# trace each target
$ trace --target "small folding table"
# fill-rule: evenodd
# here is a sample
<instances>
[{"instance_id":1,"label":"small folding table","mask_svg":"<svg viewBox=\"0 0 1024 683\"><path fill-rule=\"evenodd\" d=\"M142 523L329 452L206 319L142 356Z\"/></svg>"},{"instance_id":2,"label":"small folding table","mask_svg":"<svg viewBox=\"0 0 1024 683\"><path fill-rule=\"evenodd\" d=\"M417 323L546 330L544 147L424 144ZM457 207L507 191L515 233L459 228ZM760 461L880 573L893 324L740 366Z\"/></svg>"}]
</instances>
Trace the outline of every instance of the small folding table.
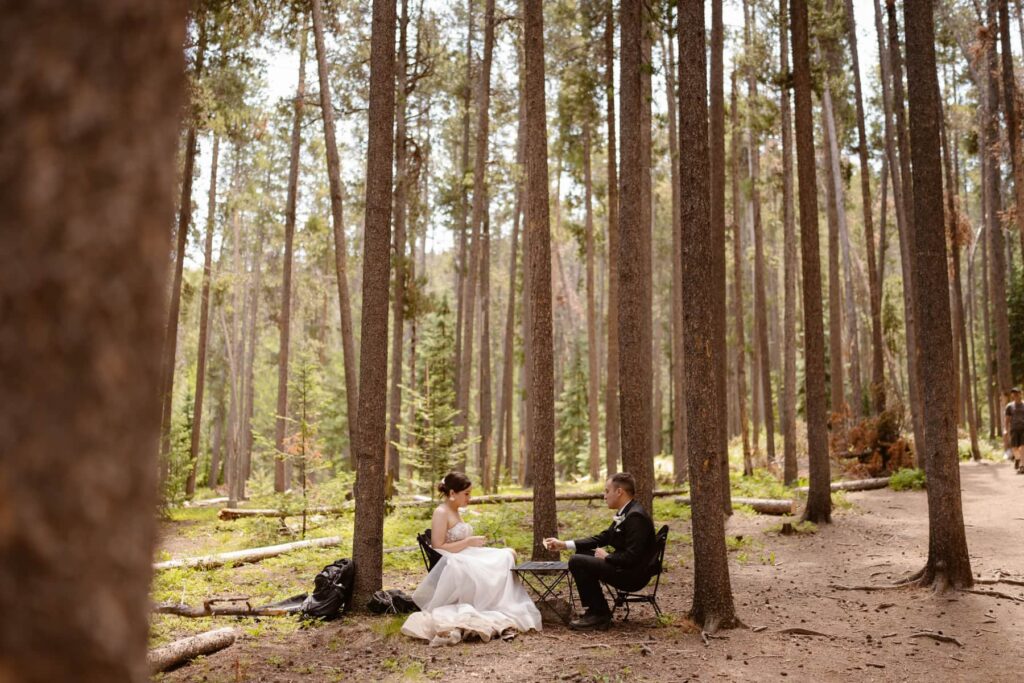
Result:
<instances>
[{"instance_id":1,"label":"small folding table","mask_svg":"<svg viewBox=\"0 0 1024 683\"><path fill-rule=\"evenodd\" d=\"M522 581L525 586L537 597L537 602L545 605L550 598L560 598L564 592L568 593L569 610L567 615L556 609L552 609L567 625L573 616L575 606L572 577L567 562L559 561L528 561L515 566L512 570Z\"/></svg>"}]
</instances>

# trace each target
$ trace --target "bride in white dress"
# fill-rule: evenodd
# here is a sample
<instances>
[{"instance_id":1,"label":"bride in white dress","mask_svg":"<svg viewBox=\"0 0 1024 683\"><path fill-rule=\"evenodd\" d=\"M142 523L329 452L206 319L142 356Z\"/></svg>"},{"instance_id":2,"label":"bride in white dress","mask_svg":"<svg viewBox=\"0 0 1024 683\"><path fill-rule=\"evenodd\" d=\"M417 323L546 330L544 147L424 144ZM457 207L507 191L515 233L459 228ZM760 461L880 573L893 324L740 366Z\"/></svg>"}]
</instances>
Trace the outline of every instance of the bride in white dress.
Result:
<instances>
[{"instance_id":1,"label":"bride in white dress","mask_svg":"<svg viewBox=\"0 0 1024 683\"><path fill-rule=\"evenodd\" d=\"M486 537L474 535L471 526L460 518L459 508L469 505L471 482L464 474L454 472L448 474L438 487L446 500L435 509L432 520L432 546L443 556L412 595L413 599L421 611L410 615L400 630L406 635L430 641L431 645L454 644L473 634L486 642L509 629L525 632L532 629L541 630L541 614L510 570L515 564L515 552L509 548L486 548Z\"/></svg>"}]
</instances>

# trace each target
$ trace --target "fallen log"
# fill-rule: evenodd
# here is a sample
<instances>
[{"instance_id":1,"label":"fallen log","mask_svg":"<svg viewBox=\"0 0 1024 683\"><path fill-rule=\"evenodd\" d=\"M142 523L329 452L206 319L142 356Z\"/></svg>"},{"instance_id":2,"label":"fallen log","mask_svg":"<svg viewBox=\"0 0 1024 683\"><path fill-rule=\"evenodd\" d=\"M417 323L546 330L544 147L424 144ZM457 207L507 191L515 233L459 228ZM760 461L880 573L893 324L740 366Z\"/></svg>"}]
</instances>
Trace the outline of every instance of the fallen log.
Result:
<instances>
[{"instance_id":1,"label":"fallen log","mask_svg":"<svg viewBox=\"0 0 1024 683\"><path fill-rule=\"evenodd\" d=\"M271 517L280 518L302 516L302 511L289 511L273 509L222 508L219 514L220 519L225 520L253 517ZM503 494L501 495L486 495L472 498L471 505L479 505L524 502L533 502L533 494ZM307 509L307 515L339 515L352 511L355 504L349 503L341 506L327 506ZM572 492L555 495L555 501L587 501L603 499L603 493ZM438 504L436 499L419 499L396 502L395 508L427 507ZM668 497L685 493L684 489L654 491L653 497Z\"/></svg>"},{"instance_id":2,"label":"fallen log","mask_svg":"<svg viewBox=\"0 0 1024 683\"><path fill-rule=\"evenodd\" d=\"M263 517L280 518L303 516L301 510L293 511L274 509L222 508L218 514L219 519L228 521L243 518ZM325 506L306 509L307 516L320 515L339 515L354 510L354 502L339 506Z\"/></svg>"},{"instance_id":3,"label":"fallen log","mask_svg":"<svg viewBox=\"0 0 1024 683\"><path fill-rule=\"evenodd\" d=\"M183 503L183 507L188 508L210 507L223 504L229 501L228 497L216 497L202 500L187 500Z\"/></svg>"},{"instance_id":4,"label":"fallen log","mask_svg":"<svg viewBox=\"0 0 1024 683\"><path fill-rule=\"evenodd\" d=\"M198 656L211 654L228 647L235 642L237 631L232 628L222 628L179 640L153 650L147 654L147 660L151 673L159 673L186 662Z\"/></svg>"},{"instance_id":5,"label":"fallen log","mask_svg":"<svg viewBox=\"0 0 1024 683\"><path fill-rule=\"evenodd\" d=\"M214 568L228 564L234 565L252 563L296 550L307 548L323 547L340 544L342 540L340 536L329 537L228 552L218 554L196 557L176 559L154 563L153 567L155 571L177 568L196 568L207 569Z\"/></svg>"},{"instance_id":6,"label":"fallen log","mask_svg":"<svg viewBox=\"0 0 1024 683\"><path fill-rule=\"evenodd\" d=\"M204 601L202 607L191 606L183 603L176 603L166 602L155 605L153 611L158 614L166 614L194 618L224 616L282 616L292 614L296 611L293 607L277 605L272 605L253 607L248 597L226 598L209 599Z\"/></svg>"},{"instance_id":7,"label":"fallen log","mask_svg":"<svg viewBox=\"0 0 1024 683\"><path fill-rule=\"evenodd\" d=\"M889 477L884 477L880 478L871 478L865 479L840 481L831 483L830 487L831 491L856 491L880 489L888 487L890 479ZM809 487L798 487L793 490L798 492L805 493L809 492Z\"/></svg>"},{"instance_id":8,"label":"fallen log","mask_svg":"<svg viewBox=\"0 0 1024 683\"><path fill-rule=\"evenodd\" d=\"M794 513L794 501L785 499L732 498L732 505L743 505L751 507L756 512L760 514L773 515L785 515ZM691 505L691 497L678 497L674 500L679 504Z\"/></svg>"}]
</instances>

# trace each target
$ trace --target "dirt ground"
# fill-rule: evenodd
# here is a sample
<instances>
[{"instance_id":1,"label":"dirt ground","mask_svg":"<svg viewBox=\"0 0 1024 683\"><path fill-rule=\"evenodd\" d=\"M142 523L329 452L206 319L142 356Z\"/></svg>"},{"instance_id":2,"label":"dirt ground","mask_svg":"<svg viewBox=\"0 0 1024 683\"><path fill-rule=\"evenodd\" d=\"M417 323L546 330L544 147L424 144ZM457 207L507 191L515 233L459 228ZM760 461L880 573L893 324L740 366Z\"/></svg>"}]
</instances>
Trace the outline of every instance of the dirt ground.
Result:
<instances>
[{"instance_id":1,"label":"dirt ground","mask_svg":"<svg viewBox=\"0 0 1024 683\"><path fill-rule=\"evenodd\" d=\"M165 675L165 681L360 681L383 680L593 681L776 680L817 681L1018 681L1024 679L1024 588L1018 585L976 585L976 589L1001 591L1020 600L959 592L936 597L930 590L899 589L871 592L839 590L831 585L886 584L922 567L927 551L926 493L883 490L849 494L853 508L836 511L832 523L811 534L779 535L779 518L736 516L727 524L728 535L744 537L730 555L730 571L738 615L749 628L726 631L705 642L684 617L692 596L692 557L688 545L674 553L671 542L658 601L669 618L659 623L648 606L635 607L627 624L618 618L609 632L575 633L560 625L547 625L542 633L523 634L511 642L467 643L436 649L396 633L397 619L358 616L285 636L242 637L234 646ZM1020 580L1024 574L1024 476L1016 477L1008 464L986 462L961 466L964 512L974 575L991 578L999 572ZM920 631L940 632L958 639L962 645L911 636ZM417 577L390 577L393 585L414 585ZM801 635L781 632L791 628L807 629L823 635Z\"/></svg>"}]
</instances>

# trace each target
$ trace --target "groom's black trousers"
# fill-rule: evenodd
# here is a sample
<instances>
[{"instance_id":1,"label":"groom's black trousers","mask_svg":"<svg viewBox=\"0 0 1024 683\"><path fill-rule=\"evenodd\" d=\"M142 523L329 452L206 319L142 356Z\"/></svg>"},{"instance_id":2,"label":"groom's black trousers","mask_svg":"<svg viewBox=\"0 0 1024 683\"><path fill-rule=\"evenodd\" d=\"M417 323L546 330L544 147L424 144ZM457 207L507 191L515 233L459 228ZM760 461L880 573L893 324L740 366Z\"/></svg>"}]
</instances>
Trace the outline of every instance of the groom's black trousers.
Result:
<instances>
[{"instance_id":1,"label":"groom's black trousers","mask_svg":"<svg viewBox=\"0 0 1024 683\"><path fill-rule=\"evenodd\" d=\"M610 614L609 608L601 587L601 581L613 587L628 591L639 590L645 585L646 581L609 564L604 560L588 554L575 554L568 560L568 566L574 580L581 602L589 613L600 615Z\"/></svg>"}]
</instances>

